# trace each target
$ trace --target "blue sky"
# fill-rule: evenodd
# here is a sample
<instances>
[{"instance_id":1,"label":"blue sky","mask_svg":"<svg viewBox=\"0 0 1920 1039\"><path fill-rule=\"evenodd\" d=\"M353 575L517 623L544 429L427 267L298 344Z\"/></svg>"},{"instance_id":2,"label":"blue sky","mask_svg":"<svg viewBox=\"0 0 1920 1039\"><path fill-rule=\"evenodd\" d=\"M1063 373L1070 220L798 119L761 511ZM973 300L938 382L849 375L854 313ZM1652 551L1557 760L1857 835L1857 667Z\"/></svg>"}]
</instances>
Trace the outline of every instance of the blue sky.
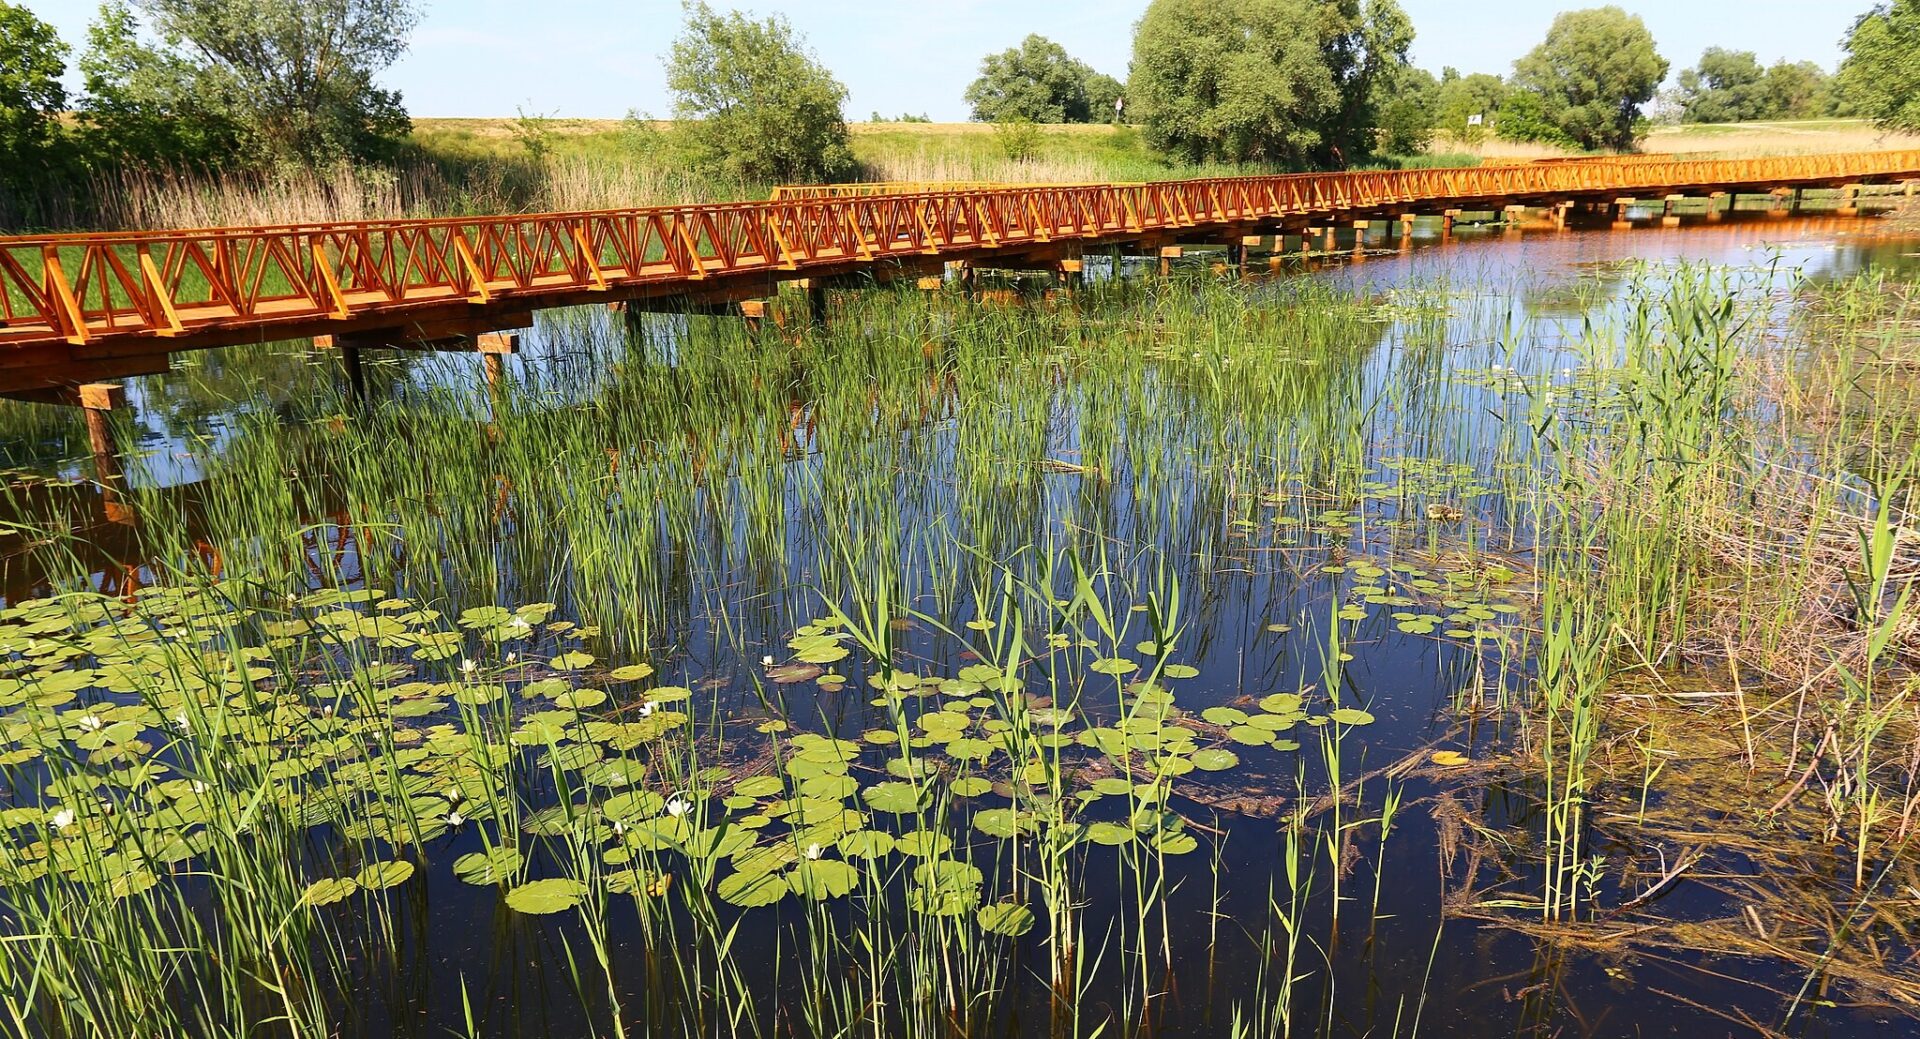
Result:
<instances>
[{"instance_id":1,"label":"blue sky","mask_svg":"<svg viewBox=\"0 0 1920 1039\"><path fill-rule=\"evenodd\" d=\"M385 76L417 116L503 116L523 107L564 117L617 117L634 108L663 116L671 111L659 62L679 24L678 0L429 0L409 54ZM863 120L870 112L927 114L938 120L963 120L967 112L961 96L984 54L1011 46L1030 31L1049 36L1095 67L1124 79L1133 26L1147 0L852 0L738 0L730 5L759 14L783 12L850 91L848 116ZM1645 19L1677 73L1710 44L1757 51L1763 61L1811 59L1831 68L1838 61L1843 33L1872 0L1614 0ZM1537 0L1400 0L1417 27L1414 59L1424 67L1506 73L1516 58L1540 42L1555 12L1584 2L1544 3ZM98 0L26 0L25 6L52 24L78 51Z\"/></svg>"}]
</instances>

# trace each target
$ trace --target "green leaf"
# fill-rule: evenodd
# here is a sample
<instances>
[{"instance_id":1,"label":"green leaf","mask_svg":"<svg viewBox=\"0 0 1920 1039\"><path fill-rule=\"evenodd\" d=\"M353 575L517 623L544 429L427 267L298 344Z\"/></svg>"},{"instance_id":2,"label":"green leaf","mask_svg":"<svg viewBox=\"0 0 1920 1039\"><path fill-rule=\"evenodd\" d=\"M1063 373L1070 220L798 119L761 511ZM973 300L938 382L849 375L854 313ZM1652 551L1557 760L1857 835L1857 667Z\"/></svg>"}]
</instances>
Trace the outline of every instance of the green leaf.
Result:
<instances>
[{"instance_id":1,"label":"green leaf","mask_svg":"<svg viewBox=\"0 0 1920 1039\"><path fill-rule=\"evenodd\" d=\"M787 878L789 887L797 895L817 900L844 896L853 890L859 879L859 872L848 863L830 859L802 860Z\"/></svg>"},{"instance_id":2,"label":"green leaf","mask_svg":"<svg viewBox=\"0 0 1920 1039\"><path fill-rule=\"evenodd\" d=\"M1010 937L1019 937L1029 932L1035 924L1034 914L1026 906L1016 903L995 903L981 908L976 915L981 928L989 933Z\"/></svg>"},{"instance_id":3,"label":"green leaf","mask_svg":"<svg viewBox=\"0 0 1920 1039\"><path fill-rule=\"evenodd\" d=\"M505 900L508 907L520 913L532 915L546 915L566 911L578 905L588 892L586 885L569 878L554 878L530 882L511 889L506 893Z\"/></svg>"},{"instance_id":4,"label":"green leaf","mask_svg":"<svg viewBox=\"0 0 1920 1039\"><path fill-rule=\"evenodd\" d=\"M369 890L382 890L394 887L404 882L414 874L416 868L412 862L404 860L396 860L372 864L365 867L357 874L355 880L363 888Z\"/></svg>"},{"instance_id":5,"label":"green leaf","mask_svg":"<svg viewBox=\"0 0 1920 1039\"><path fill-rule=\"evenodd\" d=\"M339 902L347 898L360 889L360 885L353 878L327 878L314 883L307 888L300 899L302 903L311 906L324 906Z\"/></svg>"},{"instance_id":6,"label":"green leaf","mask_svg":"<svg viewBox=\"0 0 1920 1039\"><path fill-rule=\"evenodd\" d=\"M522 856L516 847L502 846L487 852L475 852L461 856L454 861L452 868L456 877L466 883L481 886L501 883L514 877L522 866Z\"/></svg>"},{"instance_id":7,"label":"green leaf","mask_svg":"<svg viewBox=\"0 0 1920 1039\"><path fill-rule=\"evenodd\" d=\"M1209 772L1222 771L1235 767L1240 763L1237 755L1225 749L1206 749L1195 753L1191 758L1196 768Z\"/></svg>"},{"instance_id":8,"label":"green leaf","mask_svg":"<svg viewBox=\"0 0 1920 1039\"><path fill-rule=\"evenodd\" d=\"M722 880L716 885L715 892L720 898L734 905L748 908L770 905L785 897L791 891L787 882L781 875L755 872L735 872Z\"/></svg>"},{"instance_id":9,"label":"green leaf","mask_svg":"<svg viewBox=\"0 0 1920 1039\"><path fill-rule=\"evenodd\" d=\"M861 792L862 799L875 810L898 814L908 814L916 812L922 807L922 798L919 788L911 783L900 781L887 781L870 786Z\"/></svg>"}]
</instances>

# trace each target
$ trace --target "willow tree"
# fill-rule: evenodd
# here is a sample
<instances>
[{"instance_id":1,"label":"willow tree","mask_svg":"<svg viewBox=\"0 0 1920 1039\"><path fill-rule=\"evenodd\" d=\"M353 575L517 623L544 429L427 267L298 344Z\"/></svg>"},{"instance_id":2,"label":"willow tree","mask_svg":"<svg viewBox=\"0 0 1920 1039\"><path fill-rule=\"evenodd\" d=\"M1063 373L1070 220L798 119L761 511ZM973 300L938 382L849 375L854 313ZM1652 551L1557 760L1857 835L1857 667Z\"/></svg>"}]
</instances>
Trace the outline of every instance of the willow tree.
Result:
<instances>
[{"instance_id":1,"label":"willow tree","mask_svg":"<svg viewBox=\"0 0 1920 1039\"><path fill-rule=\"evenodd\" d=\"M846 89L810 52L783 16L754 20L734 11L722 16L703 3L688 3L684 31L674 42L667 60L668 86L674 97L676 120L697 164L746 181L829 180L846 174L853 166L849 132L844 115Z\"/></svg>"},{"instance_id":2,"label":"willow tree","mask_svg":"<svg viewBox=\"0 0 1920 1039\"><path fill-rule=\"evenodd\" d=\"M136 0L158 38L163 61L147 62L145 68L177 67L189 80L184 88L195 102L236 127L261 159L301 162L387 158L411 129L400 94L377 85L376 78L402 56L419 15L415 0Z\"/></svg>"}]
</instances>

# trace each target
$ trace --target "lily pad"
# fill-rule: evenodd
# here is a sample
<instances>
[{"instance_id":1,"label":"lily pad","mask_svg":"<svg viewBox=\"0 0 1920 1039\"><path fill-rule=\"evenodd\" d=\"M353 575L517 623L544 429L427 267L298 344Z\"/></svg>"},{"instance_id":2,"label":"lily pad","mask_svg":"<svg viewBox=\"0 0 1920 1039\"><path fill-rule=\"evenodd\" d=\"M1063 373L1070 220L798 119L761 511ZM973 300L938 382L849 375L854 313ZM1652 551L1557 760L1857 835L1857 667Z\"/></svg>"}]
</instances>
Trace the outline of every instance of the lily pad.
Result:
<instances>
[{"instance_id":1,"label":"lily pad","mask_svg":"<svg viewBox=\"0 0 1920 1039\"><path fill-rule=\"evenodd\" d=\"M1211 748L1196 752L1191 759L1195 767L1203 771L1213 772L1226 770L1236 767L1239 763L1238 756L1232 752L1224 749Z\"/></svg>"},{"instance_id":2,"label":"lily pad","mask_svg":"<svg viewBox=\"0 0 1920 1039\"><path fill-rule=\"evenodd\" d=\"M506 893L505 900L508 907L520 913L532 915L547 915L566 911L578 905L589 891L585 885L569 878L553 878L530 882L511 889Z\"/></svg>"},{"instance_id":3,"label":"lily pad","mask_svg":"<svg viewBox=\"0 0 1920 1039\"><path fill-rule=\"evenodd\" d=\"M1016 903L997 903L981 907L976 916L981 928L989 933L1010 937L1019 937L1029 932L1035 924L1034 914L1026 906Z\"/></svg>"}]
</instances>

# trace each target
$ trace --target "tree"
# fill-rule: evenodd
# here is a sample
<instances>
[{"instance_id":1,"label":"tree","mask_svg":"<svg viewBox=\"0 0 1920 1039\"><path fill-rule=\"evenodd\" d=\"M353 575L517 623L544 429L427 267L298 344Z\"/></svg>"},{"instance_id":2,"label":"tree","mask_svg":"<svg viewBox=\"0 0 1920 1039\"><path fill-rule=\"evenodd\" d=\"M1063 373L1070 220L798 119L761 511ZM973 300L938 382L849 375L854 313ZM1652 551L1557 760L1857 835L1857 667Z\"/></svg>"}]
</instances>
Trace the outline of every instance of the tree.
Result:
<instances>
[{"instance_id":1,"label":"tree","mask_svg":"<svg viewBox=\"0 0 1920 1039\"><path fill-rule=\"evenodd\" d=\"M1443 72L1436 94L1435 109L1435 128L1457 142L1470 146L1480 145L1498 121L1501 108L1508 92L1507 84L1498 76L1482 73L1463 76L1455 69L1447 68Z\"/></svg>"},{"instance_id":2,"label":"tree","mask_svg":"<svg viewBox=\"0 0 1920 1039\"><path fill-rule=\"evenodd\" d=\"M68 49L52 27L22 7L0 0L0 156L0 186L20 188L38 179L62 157L59 116L66 106L66 92L60 81L66 70L65 59Z\"/></svg>"},{"instance_id":3,"label":"tree","mask_svg":"<svg viewBox=\"0 0 1920 1039\"><path fill-rule=\"evenodd\" d=\"M1027 36L1018 47L987 56L981 63L981 74L966 90L965 99L971 107L973 120L988 122L1023 120L1038 123L1081 123L1107 120L1120 93L1118 82L1074 58L1059 44L1037 34Z\"/></svg>"},{"instance_id":4,"label":"tree","mask_svg":"<svg viewBox=\"0 0 1920 1039\"><path fill-rule=\"evenodd\" d=\"M1697 67L1682 70L1677 81L1682 121L1692 123L1715 123L1738 122L1775 117L1766 87L1767 73L1753 52L1710 47L1702 55Z\"/></svg>"},{"instance_id":5,"label":"tree","mask_svg":"<svg viewBox=\"0 0 1920 1039\"><path fill-rule=\"evenodd\" d=\"M1812 60L1792 63L1781 60L1769 68L1764 82L1769 118L1801 119L1827 117L1843 114L1839 109L1840 99L1835 88L1834 77Z\"/></svg>"},{"instance_id":6,"label":"tree","mask_svg":"<svg viewBox=\"0 0 1920 1039\"><path fill-rule=\"evenodd\" d=\"M1439 82L1431 73L1411 66L1405 66L1390 78L1381 80L1375 105L1379 130L1379 146L1385 152L1396 155L1412 155L1425 151L1432 142L1436 122Z\"/></svg>"},{"instance_id":7,"label":"tree","mask_svg":"<svg viewBox=\"0 0 1920 1039\"><path fill-rule=\"evenodd\" d=\"M1905 132L1920 132L1920 0L1891 0L1866 13L1854 24L1845 42L1846 56L1839 72L1839 87L1858 113L1873 120L1881 129Z\"/></svg>"},{"instance_id":8,"label":"tree","mask_svg":"<svg viewBox=\"0 0 1920 1039\"><path fill-rule=\"evenodd\" d=\"M811 55L783 16L755 22L736 12L720 16L703 2L688 2L682 35L674 42L667 63L668 85L675 98L675 112L696 163L747 181L831 180L853 168L849 131L842 109L848 91Z\"/></svg>"},{"instance_id":9,"label":"tree","mask_svg":"<svg viewBox=\"0 0 1920 1039\"><path fill-rule=\"evenodd\" d=\"M246 153L243 127L222 112L196 98L197 67L179 55L142 43L136 18L124 2L109 0L89 28L89 44L78 65L84 79L84 95L79 104L83 150L94 163L145 166L222 166L238 163Z\"/></svg>"},{"instance_id":10,"label":"tree","mask_svg":"<svg viewBox=\"0 0 1920 1039\"><path fill-rule=\"evenodd\" d=\"M1124 85L1112 76L1090 70L1086 83L1086 89L1090 113L1089 122L1113 122L1124 121L1126 115L1119 106L1125 92Z\"/></svg>"},{"instance_id":11,"label":"tree","mask_svg":"<svg viewBox=\"0 0 1920 1039\"><path fill-rule=\"evenodd\" d=\"M1641 107L1651 100L1670 66L1657 52L1655 41L1642 20L1615 6L1562 13L1557 16L1544 42L1516 63L1512 86L1536 97L1544 121L1584 148L1630 149L1640 136ZM1503 137L1515 128L1502 127Z\"/></svg>"},{"instance_id":12,"label":"tree","mask_svg":"<svg viewBox=\"0 0 1920 1039\"><path fill-rule=\"evenodd\" d=\"M1371 153L1377 147L1377 107L1383 98L1375 86L1403 69L1412 28L1393 0L1152 0L1136 29L1132 70L1127 93L1133 118L1142 124L1150 145L1198 161L1260 162L1282 166L1343 165Z\"/></svg>"},{"instance_id":13,"label":"tree","mask_svg":"<svg viewBox=\"0 0 1920 1039\"><path fill-rule=\"evenodd\" d=\"M280 160L305 163L390 157L411 128L399 94L376 86L375 77L401 56L418 15L414 0L135 0L163 41L163 53L192 68L192 101L241 129L248 146Z\"/></svg>"},{"instance_id":14,"label":"tree","mask_svg":"<svg viewBox=\"0 0 1920 1039\"><path fill-rule=\"evenodd\" d=\"M1763 69L1754 53L1710 48L1703 54L1697 69L1685 69L1679 76L1676 97L1683 121L1701 123L1810 118L1833 115L1836 101L1832 77L1813 61L1790 63L1783 60Z\"/></svg>"}]
</instances>

